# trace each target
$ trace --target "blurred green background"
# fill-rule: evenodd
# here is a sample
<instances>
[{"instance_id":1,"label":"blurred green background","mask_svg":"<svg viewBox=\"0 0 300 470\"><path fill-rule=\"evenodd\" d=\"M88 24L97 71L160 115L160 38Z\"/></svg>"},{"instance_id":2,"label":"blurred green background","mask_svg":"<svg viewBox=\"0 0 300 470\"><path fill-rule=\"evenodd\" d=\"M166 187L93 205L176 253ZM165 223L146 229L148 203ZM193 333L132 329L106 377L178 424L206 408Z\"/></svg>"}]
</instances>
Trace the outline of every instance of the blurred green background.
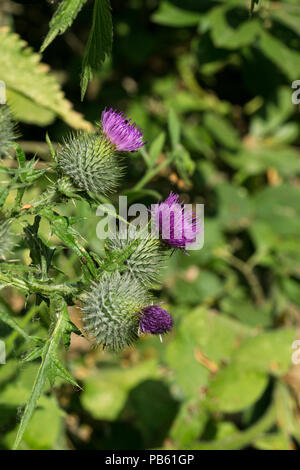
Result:
<instances>
[{"instance_id":1,"label":"blurred green background","mask_svg":"<svg viewBox=\"0 0 300 470\"><path fill-rule=\"evenodd\" d=\"M149 204L173 191L179 193L186 202L205 203L205 241L202 251L174 254L168 261L162 289L158 294L174 317L175 327L162 343L155 337L143 337L136 346L118 355L94 350L84 338L74 337L65 359L68 368L82 387L82 392L58 383L51 396L47 389L25 434L23 449L86 449L215 448L298 449L300 441L300 367L292 363L293 345L300 322L300 209L299 106L292 104L292 82L300 78L300 6L298 0L276 1L261 0L250 18L248 0L112 0L114 31L113 52L88 88L85 100L81 103L79 82L81 62L91 23L92 1L87 3L70 29L52 43L42 56L73 106L84 118L73 114L57 95L57 89L23 67L17 37L8 41L3 29L0 35L0 78L8 83L8 100L18 121L22 144L28 156L37 152L42 167L49 158L44 142L47 129L53 142L59 142L70 127L85 127L99 118L105 105L125 111L145 130L146 150L129 157L127 172L121 190L130 200ZM1 335L9 344L7 365L0 367L0 447L11 448L21 407L28 397L38 363L20 367L18 359L24 352L24 347L8 328L1 327ZM55 6L43 1L25 6L9 0L2 0L0 7L0 25L9 27L38 52ZM19 293L4 289L0 305L19 318L32 334L46 332L47 318L43 311L36 313ZM101 255L102 247L96 236L97 218L86 203L60 207L61 213L87 218L77 226L87 241L87 246ZM68 250L60 249L54 262L70 280L79 276L81 269ZM75 323L80 325L79 310L74 308L69 311ZM47 186L46 177L35 193L27 195L29 201ZM28 253L20 245L18 255L26 260Z\"/></svg>"}]
</instances>

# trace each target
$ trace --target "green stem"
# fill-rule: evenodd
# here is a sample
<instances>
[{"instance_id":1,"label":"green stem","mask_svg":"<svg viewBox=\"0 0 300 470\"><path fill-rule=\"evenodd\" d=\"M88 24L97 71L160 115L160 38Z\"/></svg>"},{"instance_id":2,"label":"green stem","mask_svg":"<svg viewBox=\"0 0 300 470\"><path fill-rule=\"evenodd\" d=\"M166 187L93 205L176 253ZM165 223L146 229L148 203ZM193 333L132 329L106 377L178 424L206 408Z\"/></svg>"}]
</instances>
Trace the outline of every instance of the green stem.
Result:
<instances>
[{"instance_id":1,"label":"green stem","mask_svg":"<svg viewBox=\"0 0 300 470\"><path fill-rule=\"evenodd\" d=\"M241 449L251 444L254 440L258 438L267 431L275 424L276 420L276 413L274 405L270 405L269 409L266 412L260 420L251 427L244 431L239 432L227 437L226 438L211 442L202 442L192 448L195 450L230 450Z\"/></svg>"},{"instance_id":2,"label":"green stem","mask_svg":"<svg viewBox=\"0 0 300 470\"><path fill-rule=\"evenodd\" d=\"M138 191L142 189L151 179L163 169L169 165L173 160L174 159L173 155L169 157L154 169L147 172L145 176L141 179L139 183L136 184L132 191Z\"/></svg>"},{"instance_id":3,"label":"green stem","mask_svg":"<svg viewBox=\"0 0 300 470\"><path fill-rule=\"evenodd\" d=\"M26 294L31 293L39 293L46 296L52 296L54 292L59 295L66 296L76 296L78 289L75 287L64 284L52 284L48 281L28 280L13 277L6 273L0 272L0 281L4 282L8 285L22 291L22 292Z\"/></svg>"}]
</instances>

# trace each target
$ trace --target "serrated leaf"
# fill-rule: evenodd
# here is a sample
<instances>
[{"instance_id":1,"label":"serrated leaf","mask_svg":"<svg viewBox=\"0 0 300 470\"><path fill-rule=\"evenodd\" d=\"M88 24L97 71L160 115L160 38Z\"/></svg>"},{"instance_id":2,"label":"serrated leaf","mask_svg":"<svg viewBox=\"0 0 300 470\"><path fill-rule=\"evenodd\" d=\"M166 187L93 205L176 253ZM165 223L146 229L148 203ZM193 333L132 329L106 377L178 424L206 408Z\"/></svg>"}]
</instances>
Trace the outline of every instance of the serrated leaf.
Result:
<instances>
[{"instance_id":1,"label":"serrated leaf","mask_svg":"<svg viewBox=\"0 0 300 470\"><path fill-rule=\"evenodd\" d=\"M63 0L59 5L52 18L49 24L49 31L41 47L41 52L43 52L55 38L58 34L63 34L66 30L73 22L77 16L79 12L87 0Z\"/></svg>"},{"instance_id":2,"label":"serrated leaf","mask_svg":"<svg viewBox=\"0 0 300 470\"><path fill-rule=\"evenodd\" d=\"M80 387L70 374L62 364L59 360L55 354L51 358L52 366L51 364L53 377L53 382L54 384L55 377L60 377L74 386L80 388Z\"/></svg>"},{"instance_id":3,"label":"serrated leaf","mask_svg":"<svg viewBox=\"0 0 300 470\"><path fill-rule=\"evenodd\" d=\"M112 47L113 27L109 0L95 0L93 15L93 22L85 53L83 60L81 80L81 97L83 101L89 81L93 78L93 74L99 70L106 57L110 54Z\"/></svg>"},{"instance_id":4,"label":"serrated leaf","mask_svg":"<svg viewBox=\"0 0 300 470\"><path fill-rule=\"evenodd\" d=\"M34 351L31 356L31 360L40 354L42 358L42 361L35 379L31 393L23 414L14 444L14 449L18 448L21 442L23 435L36 407L45 385L47 379L49 379L52 384L57 373L61 376L65 370L58 366L56 359L56 353L61 339L67 325L67 320L68 316L67 307L64 299L57 295L54 295L51 299L50 306L51 313L55 317L56 321L48 339L43 347ZM68 376L68 372L64 375Z\"/></svg>"},{"instance_id":5,"label":"serrated leaf","mask_svg":"<svg viewBox=\"0 0 300 470\"><path fill-rule=\"evenodd\" d=\"M27 46L26 42L21 40L17 34L13 33L5 26L0 29L0 45L1 49L0 62L0 79L6 83L8 94L8 99L10 99L9 91L17 92L18 94L22 95L33 103L50 111L62 119L73 128L90 130L92 126L89 122L85 121L81 115L73 110L70 102L66 100L57 80L49 71L49 67L47 65L40 63L40 55L35 53Z\"/></svg>"}]
</instances>

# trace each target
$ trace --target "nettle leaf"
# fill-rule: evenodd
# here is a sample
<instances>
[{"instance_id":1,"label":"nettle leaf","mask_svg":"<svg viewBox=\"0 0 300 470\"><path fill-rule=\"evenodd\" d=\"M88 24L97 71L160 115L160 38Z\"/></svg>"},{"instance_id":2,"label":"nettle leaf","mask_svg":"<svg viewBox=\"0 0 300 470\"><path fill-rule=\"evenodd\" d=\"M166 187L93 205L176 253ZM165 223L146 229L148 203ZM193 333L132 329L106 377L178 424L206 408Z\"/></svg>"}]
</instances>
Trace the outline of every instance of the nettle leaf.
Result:
<instances>
[{"instance_id":1,"label":"nettle leaf","mask_svg":"<svg viewBox=\"0 0 300 470\"><path fill-rule=\"evenodd\" d=\"M110 4L109 0L95 0L93 15L93 22L85 53L83 60L81 80L81 97L83 101L89 81L93 78L93 73L98 71L106 57L110 54L112 48L113 28Z\"/></svg>"},{"instance_id":2,"label":"nettle leaf","mask_svg":"<svg viewBox=\"0 0 300 470\"><path fill-rule=\"evenodd\" d=\"M13 114L16 107L18 110L18 119L28 121L26 114L26 108L21 113L21 107L15 105L20 95L28 99L26 100L36 105L36 110L48 111L48 122L53 121L55 117L59 117L72 127L78 129L91 129L91 124L83 119L81 115L73 110L70 102L66 100L57 80L49 71L49 67L47 65L40 63L40 55L33 52L27 45L17 34L13 33L6 27L0 28L0 45L1 49L0 62L0 79L6 83L7 93L7 101L11 106ZM31 114L31 123L40 124L39 111Z\"/></svg>"},{"instance_id":3,"label":"nettle leaf","mask_svg":"<svg viewBox=\"0 0 300 470\"><path fill-rule=\"evenodd\" d=\"M56 36L64 33L68 27L70 27L73 22L77 16L79 12L87 0L63 0L59 5L52 18L49 25L50 29L41 47L41 52L43 52L55 38Z\"/></svg>"}]
</instances>

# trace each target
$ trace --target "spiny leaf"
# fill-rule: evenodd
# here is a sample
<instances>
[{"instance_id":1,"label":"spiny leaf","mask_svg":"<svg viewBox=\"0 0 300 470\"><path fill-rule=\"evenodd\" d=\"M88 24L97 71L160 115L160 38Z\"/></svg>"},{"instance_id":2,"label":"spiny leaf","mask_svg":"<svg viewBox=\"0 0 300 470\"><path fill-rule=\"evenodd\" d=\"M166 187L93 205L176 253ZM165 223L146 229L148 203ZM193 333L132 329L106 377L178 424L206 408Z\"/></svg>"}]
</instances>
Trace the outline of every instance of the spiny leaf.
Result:
<instances>
[{"instance_id":1,"label":"spiny leaf","mask_svg":"<svg viewBox=\"0 0 300 470\"><path fill-rule=\"evenodd\" d=\"M6 27L0 28L0 45L1 49L0 60L0 79L6 82L8 102L10 102L9 90L15 91L24 96L37 105L42 108L51 111L56 116L58 116L74 128L81 129L91 129L91 124L83 119L81 115L73 110L70 102L66 100L55 77L49 73L49 68L47 65L40 63L40 55L33 53L31 49L27 47L26 42L21 40L19 36L13 33Z\"/></svg>"},{"instance_id":2,"label":"spiny leaf","mask_svg":"<svg viewBox=\"0 0 300 470\"><path fill-rule=\"evenodd\" d=\"M111 53L113 32L112 20L109 0L95 0L93 15L93 22L85 53L83 60L81 80L81 98L83 99L89 82L93 77L93 73L98 71L107 55Z\"/></svg>"},{"instance_id":3,"label":"spiny leaf","mask_svg":"<svg viewBox=\"0 0 300 470\"><path fill-rule=\"evenodd\" d=\"M63 0L59 5L52 18L49 25L50 27L49 31L41 47L41 52L43 52L55 38L58 34L63 34L66 30L73 22L77 16L84 4L88 0Z\"/></svg>"},{"instance_id":4,"label":"spiny leaf","mask_svg":"<svg viewBox=\"0 0 300 470\"><path fill-rule=\"evenodd\" d=\"M96 268L92 259L87 251L80 242L80 235L71 225L70 219L56 214L51 210L47 208L45 208L40 211L40 215L44 216L50 222L52 231L62 242L76 253L80 260L84 269L85 269L85 273L93 278L95 278L97 274Z\"/></svg>"},{"instance_id":5,"label":"spiny leaf","mask_svg":"<svg viewBox=\"0 0 300 470\"><path fill-rule=\"evenodd\" d=\"M31 393L23 414L14 445L14 449L18 449L26 428L32 416L42 392L47 379L53 384L56 375L64 378L74 384L77 383L71 379L67 371L58 362L56 353L60 343L63 334L67 326L68 313L66 304L63 298L55 294L51 299L50 304L52 315L56 317L56 321L49 337L44 346L34 351L31 355L27 356L26 360L33 360L41 355L42 361L35 379Z\"/></svg>"}]
</instances>

